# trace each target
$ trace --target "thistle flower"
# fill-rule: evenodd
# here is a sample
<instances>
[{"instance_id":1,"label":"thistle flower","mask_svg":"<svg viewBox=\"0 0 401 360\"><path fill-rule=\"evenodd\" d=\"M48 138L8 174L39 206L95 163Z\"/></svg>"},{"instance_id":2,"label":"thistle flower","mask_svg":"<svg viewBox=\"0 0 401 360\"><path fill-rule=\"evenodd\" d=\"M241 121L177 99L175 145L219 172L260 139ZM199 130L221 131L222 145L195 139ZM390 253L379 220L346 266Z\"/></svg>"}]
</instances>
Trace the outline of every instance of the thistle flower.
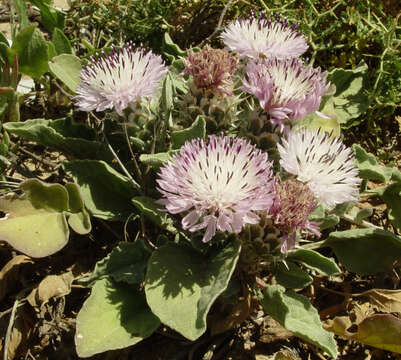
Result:
<instances>
[{"instance_id":1,"label":"thistle flower","mask_svg":"<svg viewBox=\"0 0 401 360\"><path fill-rule=\"evenodd\" d=\"M296 234L298 230L306 230L320 237L317 223L308 221L308 217L318 204L314 195L307 185L296 180L291 179L280 183L276 181L274 188L274 200L269 212L275 224L283 233L283 240L281 250L284 254L295 246Z\"/></svg>"},{"instance_id":2,"label":"thistle flower","mask_svg":"<svg viewBox=\"0 0 401 360\"><path fill-rule=\"evenodd\" d=\"M81 71L81 82L76 91L78 95L75 98L79 110L86 111L102 111L106 109L110 109L114 107L117 113L121 116L123 110L136 102L142 97L153 97L156 91L160 86L160 81L167 71L161 57L145 49L135 49L133 43L129 43L120 50L114 50L109 54L104 53L98 58L91 58L92 62Z\"/></svg>"},{"instance_id":3,"label":"thistle flower","mask_svg":"<svg viewBox=\"0 0 401 360\"><path fill-rule=\"evenodd\" d=\"M339 137L332 137L331 134L325 133L320 130L311 130L303 129L297 132L293 130L289 133L287 140L283 139L282 144L278 144L278 150L281 156L280 165L289 173L295 175L298 181L305 183L317 198L325 205L329 208L347 201L353 201L358 199L359 187L361 180L358 176L358 170L354 164L354 157L351 149L345 146Z\"/></svg>"},{"instance_id":4,"label":"thistle flower","mask_svg":"<svg viewBox=\"0 0 401 360\"><path fill-rule=\"evenodd\" d=\"M161 168L158 181L159 190L164 197L158 202L164 205L167 211L173 214L187 212L182 221L183 228L192 232L206 228L203 238L204 243L210 241L218 229L220 231L239 233L244 224L257 224L260 218L253 211L268 210L272 202L271 162L268 161L268 156L244 140L223 136L209 136L209 142L198 139L185 143L178 154L169 162Z\"/></svg>"},{"instance_id":5,"label":"thistle flower","mask_svg":"<svg viewBox=\"0 0 401 360\"><path fill-rule=\"evenodd\" d=\"M326 83L326 72L322 73L320 68L314 69L309 66L305 66L301 60L295 59L282 61L274 60L262 62L251 61L246 67L247 79L243 79L243 84L242 89L251 94L257 97L262 108L269 113L273 124L278 124L283 129L285 119L295 120L299 120L312 113L318 110L322 97L328 89L330 83Z\"/></svg>"},{"instance_id":6,"label":"thistle flower","mask_svg":"<svg viewBox=\"0 0 401 360\"><path fill-rule=\"evenodd\" d=\"M185 67L183 74L192 75L196 86L200 89L215 89L222 93L229 95L231 95L233 84L232 77L236 70L238 62L238 58L226 50L218 49L214 49L207 45L198 52L195 52L189 49L187 59L183 59Z\"/></svg>"},{"instance_id":7,"label":"thistle flower","mask_svg":"<svg viewBox=\"0 0 401 360\"><path fill-rule=\"evenodd\" d=\"M308 47L306 40L301 34L296 31L297 25L290 25L286 19L282 20L267 19L265 13L257 18L254 16L249 19L239 19L225 28L221 35L222 40L229 50L235 51L242 57L247 57L253 59L265 58L270 59L286 59L298 57L304 53Z\"/></svg>"}]
</instances>

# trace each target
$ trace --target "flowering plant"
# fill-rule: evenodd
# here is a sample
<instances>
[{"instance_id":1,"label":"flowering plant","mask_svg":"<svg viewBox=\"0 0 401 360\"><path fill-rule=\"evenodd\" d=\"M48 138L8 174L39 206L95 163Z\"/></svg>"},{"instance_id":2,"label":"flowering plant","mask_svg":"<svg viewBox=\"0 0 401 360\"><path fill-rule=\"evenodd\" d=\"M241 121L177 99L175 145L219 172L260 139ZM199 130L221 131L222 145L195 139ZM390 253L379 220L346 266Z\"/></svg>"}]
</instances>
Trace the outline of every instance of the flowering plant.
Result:
<instances>
[{"instance_id":1,"label":"flowering plant","mask_svg":"<svg viewBox=\"0 0 401 360\"><path fill-rule=\"evenodd\" d=\"M366 213L351 213L373 170L365 165L370 156L360 147L349 148L340 134L340 122L333 106L335 77L309 64L301 57L308 47L305 37L285 19L269 19L263 14L234 22L224 28L220 37L226 48L218 50L208 46L183 51L166 36L171 66L152 51L130 43L97 54L83 67L73 54L68 59L79 63L78 85L74 87L75 118L86 116L85 125L66 118L46 122L39 119L3 125L8 131L62 151L68 156L62 167L70 182L50 186L38 180L27 180L18 188L25 194L2 199L1 208L7 215L0 224L0 236L15 248L33 257L42 257L55 253L68 243L69 228L82 235L91 232L91 218L123 223L126 236L91 272L79 280L80 285L93 288L77 317L75 342L78 355L83 357L136 344L162 327L174 330L193 342L209 329L214 333L224 332L238 325L259 306L289 331L335 358L338 354L332 326L323 327L316 309L306 297L295 292L312 286L315 277L328 278L341 272L339 265L363 274L388 270L388 259L395 260L398 255L387 253L386 259L373 265L357 262L358 252L347 252L348 240L358 238L370 243L374 237L393 243L401 243L398 236L377 228L365 220ZM51 232L40 228L31 244L21 237L21 229L41 222L26 217L44 217L52 221ZM347 221L366 228L329 232L341 221ZM328 257L315 250L322 247L331 248ZM393 169L392 176L401 178ZM49 247L51 236L56 239Z\"/></svg>"}]
</instances>

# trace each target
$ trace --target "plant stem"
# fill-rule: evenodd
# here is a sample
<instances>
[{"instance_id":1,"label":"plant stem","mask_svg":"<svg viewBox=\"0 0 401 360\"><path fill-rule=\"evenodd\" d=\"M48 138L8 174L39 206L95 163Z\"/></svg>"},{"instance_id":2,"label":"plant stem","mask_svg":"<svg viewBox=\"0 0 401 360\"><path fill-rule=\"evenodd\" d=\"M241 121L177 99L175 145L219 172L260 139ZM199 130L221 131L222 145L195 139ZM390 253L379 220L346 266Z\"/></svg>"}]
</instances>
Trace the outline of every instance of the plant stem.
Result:
<instances>
[{"instance_id":1,"label":"plant stem","mask_svg":"<svg viewBox=\"0 0 401 360\"><path fill-rule=\"evenodd\" d=\"M120 167L124 173L128 178L131 183L135 189L140 190L141 188L139 184L133 179L131 175L126 168L119 158L111 145L108 140L105 134L104 133L104 138L107 145L109 149L113 155L115 159L118 163Z\"/></svg>"},{"instance_id":2,"label":"plant stem","mask_svg":"<svg viewBox=\"0 0 401 360\"><path fill-rule=\"evenodd\" d=\"M128 133L127 128L127 126L124 122L123 126L125 135L125 137L130 154L133 161L134 167L140 181L142 184L142 173L140 169L134 153L133 152L132 147L130 142Z\"/></svg>"},{"instance_id":3,"label":"plant stem","mask_svg":"<svg viewBox=\"0 0 401 360\"><path fill-rule=\"evenodd\" d=\"M302 249L311 250L327 246L326 243L327 240L321 240L321 241L309 243L304 245L300 246Z\"/></svg>"},{"instance_id":4,"label":"plant stem","mask_svg":"<svg viewBox=\"0 0 401 360\"><path fill-rule=\"evenodd\" d=\"M353 224L358 225L361 227L366 228L374 228L383 230L382 228L373 224L369 222L364 220L360 221L355 221L355 219L351 216L347 214L343 214L342 216L341 214L341 218Z\"/></svg>"},{"instance_id":5,"label":"plant stem","mask_svg":"<svg viewBox=\"0 0 401 360\"><path fill-rule=\"evenodd\" d=\"M8 360L9 359L8 355L8 351L9 343L11 337L11 333L13 328L14 323L19 301L20 300L16 299L13 306L7 330L4 345L4 360Z\"/></svg>"}]
</instances>

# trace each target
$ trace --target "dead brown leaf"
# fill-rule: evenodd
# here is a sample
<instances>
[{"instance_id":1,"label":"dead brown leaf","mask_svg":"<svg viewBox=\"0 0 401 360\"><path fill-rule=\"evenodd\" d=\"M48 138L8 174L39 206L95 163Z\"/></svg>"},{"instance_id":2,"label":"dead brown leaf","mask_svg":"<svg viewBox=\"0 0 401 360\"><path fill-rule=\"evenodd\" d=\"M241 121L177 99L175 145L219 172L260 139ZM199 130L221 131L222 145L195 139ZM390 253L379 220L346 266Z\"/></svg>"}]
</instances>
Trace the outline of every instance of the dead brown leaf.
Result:
<instances>
[{"instance_id":1,"label":"dead brown leaf","mask_svg":"<svg viewBox=\"0 0 401 360\"><path fill-rule=\"evenodd\" d=\"M255 355L255 360L301 360L301 359L295 350L290 349L290 350L285 349L277 352L272 355L256 354Z\"/></svg>"},{"instance_id":2,"label":"dead brown leaf","mask_svg":"<svg viewBox=\"0 0 401 360\"><path fill-rule=\"evenodd\" d=\"M20 276L21 265L29 263L32 264L33 260L27 256L23 255L18 255L13 258L1 269L0 274L0 302L10 290L10 285L18 282L19 274Z\"/></svg>"},{"instance_id":3,"label":"dead brown leaf","mask_svg":"<svg viewBox=\"0 0 401 360\"><path fill-rule=\"evenodd\" d=\"M388 313L397 313L401 314L401 290L374 289L371 289L353 297L366 297L372 305L377 311Z\"/></svg>"},{"instance_id":4,"label":"dead brown leaf","mask_svg":"<svg viewBox=\"0 0 401 360\"><path fill-rule=\"evenodd\" d=\"M56 298L64 296L70 293L71 289L71 284L74 279L74 276L71 271L70 271L60 275L50 275L44 278L41 282L38 287L33 290L27 298L27 299L31 306L36 307L40 307L47 303L51 298Z\"/></svg>"},{"instance_id":5,"label":"dead brown leaf","mask_svg":"<svg viewBox=\"0 0 401 360\"><path fill-rule=\"evenodd\" d=\"M353 324L351 320L350 320L348 316L338 316L333 319L330 319L323 322L323 328L328 331L332 332L342 337L347 338L353 335L346 330L351 327Z\"/></svg>"},{"instance_id":6,"label":"dead brown leaf","mask_svg":"<svg viewBox=\"0 0 401 360\"><path fill-rule=\"evenodd\" d=\"M361 304L359 304L355 301L353 301L353 302L349 304L348 311L351 320L354 324L358 324L368 317L374 314L375 314L375 312L374 308L370 302L365 302Z\"/></svg>"},{"instance_id":7,"label":"dead brown leaf","mask_svg":"<svg viewBox=\"0 0 401 360\"><path fill-rule=\"evenodd\" d=\"M33 331L34 321L32 315L25 307L18 308L18 314L14 322L13 327L8 345L8 356L11 360L20 356L25 353L29 346L28 342L31 336Z\"/></svg>"},{"instance_id":8,"label":"dead brown leaf","mask_svg":"<svg viewBox=\"0 0 401 360\"><path fill-rule=\"evenodd\" d=\"M358 325L358 332L350 338L352 339L377 348L394 352L400 354L401 352L401 320L390 314L376 314L366 319Z\"/></svg>"},{"instance_id":9,"label":"dead brown leaf","mask_svg":"<svg viewBox=\"0 0 401 360\"><path fill-rule=\"evenodd\" d=\"M254 303L252 296L248 290L245 290L245 294L239 300L236 304L232 306L228 314L217 314L210 319L210 324L211 332L213 335L222 333L229 330L234 328L242 323L249 315L253 309Z\"/></svg>"},{"instance_id":10,"label":"dead brown leaf","mask_svg":"<svg viewBox=\"0 0 401 360\"><path fill-rule=\"evenodd\" d=\"M269 343L274 342L280 340L284 340L289 338L293 336L294 335L279 324L279 323L269 316L266 316L264 321L263 332L263 333L259 339L262 343Z\"/></svg>"}]
</instances>

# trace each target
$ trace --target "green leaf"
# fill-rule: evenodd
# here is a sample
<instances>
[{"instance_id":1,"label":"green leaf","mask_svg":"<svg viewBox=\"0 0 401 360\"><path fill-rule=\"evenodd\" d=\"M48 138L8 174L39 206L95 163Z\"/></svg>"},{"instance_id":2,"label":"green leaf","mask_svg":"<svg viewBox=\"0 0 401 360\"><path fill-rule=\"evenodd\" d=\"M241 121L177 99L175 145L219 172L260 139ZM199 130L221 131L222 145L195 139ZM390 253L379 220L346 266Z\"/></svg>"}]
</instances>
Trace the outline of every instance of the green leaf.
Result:
<instances>
[{"instance_id":1,"label":"green leaf","mask_svg":"<svg viewBox=\"0 0 401 360\"><path fill-rule=\"evenodd\" d=\"M284 288L278 285L272 285L265 288L262 304L265 310L270 316L284 327L295 335L306 341L311 343L328 353L331 357L336 358L338 354L336 343L332 334L323 329L317 310L312 306L307 297L298 294L290 290L285 292Z\"/></svg>"},{"instance_id":2,"label":"green leaf","mask_svg":"<svg viewBox=\"0 0 401 360\"><path fill-rule=\"evenodd\" d=\"M309 216L308 219L310 221L317 222L319 226L320 230L322 230L333 227L334 226L339 223L340 219L336 214L326 214L324 207L322 205L318 205Z\"/></svg>"},{"instance_id":3,"label":"green leaf","mask_svg":"<svg viewBox=\"0 0 401 360\"><path fill-rule=\"evenodd\" d=\"M102 161L90 160L77 160L64 163L64 168L67 174L72 177L79 188L86 207L93 216L107 220L125 220L131 213L135 212L135 207L131 204L131 200L136 193L128 179L109 166L108 164Z\"/></svg>"},{"instance_id":4,"label":"green leaf","mask_svg":"<svg viewBox=\"0 0 401 360\"><path fill-rule=\"evenodd\" d=\"M336 232L332 232L325 244L333 249L339 261L350 271L363 275L374 274L391 270L393 263L397 260L401 259L401 237L381 229L369 228L365 229L356 229Z\"/></svg>"},{"instance_id":5,"label":"green leaf","mask_svg":"<svg viewBox=\"0 0 401 360\"><path fill-rule=\"evenodd\" d=\"M142 213L154 223L158 226L165 229L170 232L177 233L177 229L174 226L173 220L171 219L165 211L161 211L162 206L155 203L153 199L143 196L138 197L133 197L132 202L138 210Z\"/></svg>"},{"instance_id":6,"label":"green leaf","mask_svg":"<svg viewBox=\"0 0 401 360\"><path fill-rule=\"evenodd\" d=\"M63 13L51 6L49 1L44 0L29 0L39 8L41 16L41 22L48 32L53 32L55 28L64 29L65 21Z\"/></svg>"},{"instance_id":7,"label":"green leaf","mask_svg":"<svg viewBox=\"0 0 401 360\"><path fill-rule=\"evenodd\" d=\"M163 81L162 87L161 106L164 112L167 114L170 112L173 107L174 94L174 90L173 83L170 72L168 72L165 77Z\"/></svg>"},{"instance_id":8,"label":"green leaf","mask_svg":"<svg viewBox=\"0 0 401 360\"><path fill-rule=\"evenodd\" d=\"M63 187L65 187L68 193L68 210L73 213L77 213L82 211L84 208L84 203L81 197L78 186L76 184L72 183L68 183Z\"/></svg>"},{"instance_id":9,"label":"green leaf","mask_svg":"<svg viewBox=\"0 0 401 360\"><path fill-rule=\"evenodd\" d=\"M208 257L203 256L192 248L174 243L167 243L154 251L149 261L145 284L145 291L147 300L152 312L158 316L162 322L192 341L198 338L206 331L206 316L215 300L226 288L237 263L240 251L240 242L236 240L229 243L225 248L217 250L214 254Z\"/></svg>"},{"instance_id":10,"label":"green leaf","mask_svg":"<svg viewBox=\"0 0 401 360\"><path fill-rule=\"evenodd\" d=\"M339 268L336 263L332 260L326 257L315 251L311 250L301 249L293 251L288 254L287 259L301 263L307 267L323 275L328 276L338 274L341 272Z\"/></svg>"},{"instance_id":11,"label":"green leaf","mask_svg":"<svg viewBox=\"0 0 401 360\"><path fill-rule=\"evenodd\" d=\"M0 50L0 53L3 58L3 59L8 58L7 54L7 50L9 47L9 43L7 38L4 34L4 33L0 31L0 44L3 44L4 48Z\"/></svg>"},{"instance_id":12,"label":"green leaf","mask_svg":"<svg viewBox=\"0 0 401 360\"><path fill-rule=\"evenodd\" d=\"M50 211L62 212L68 210L68 194L66 190L62 185L58 184L47 184L43 182L36 179L30 179L25 181L20 185L20 189L24 191L26 200L27 199L30 201L33 207Z\"/></svg>"},{"instance_id":13,"label":"green leaf","mask_svg":"<svg viewBox=\"0 0 401 360\"><path fill-rule=\"evenodd\" d=\"M92 286L97 281L107 277L112 278L116 281L121 282L125 282L129 284L138 284L144 281L147 264L150 253L140 238L133 243L127 242L120 242L108 256L97 262L93 273L79 281L87 286Z\"/></svg>"},{"instance_id":14,"label":"green leaf","mask_svg":"<svg viewBox=\"0 0 401 360\"><path fill-rule=\"evenodd\" d=\"M356 164L359 169L359 175L362 179L371 180L377 180L382 182L386 182L392 177L393 169L378 164L376 158L371 154L366 152L360 145L354 144L353 147L355 154Z\"/></svg>"},{"instance_id":15,"label":"green leaf","mask_svg":"<svg viewBox=\"0 0 401 360\"><path fill-rule=\"evenodd\" d=\"M147 165L155 169L158 169L165 164L168 160L172 160L172 155L177 152L175 151L170 151L168 152L152 154L144 154L140 155L139 160L146 165Z\"/></svg>"},{"instance_id":16,"label":"green leaf","mask_svg":"<svg viewBox=\"0 0 401 360\"><path fill-rule=\"evenodd\" d=\"M187 56L186 55L186 51L183 51L178 45L174 43L169 34L166 32L165 34L164 32L164 37L162 47L162 49L166 56L171 55L173 55L173 60L177 57Z\"/></svg>"},{"instance_id":17,"label":"green leaf","mask_svg":"<svg viewBox=\"0 0 401 360\"><path fill-rule=\"evenodd\" d=\"M16 8L18 16L19 31L20 31L29 26L30 24L27 13L27 9L26 2L25 0L14 0L14 4Z\"/></svg>"},{"instance_id":18,"label":"green leaf","mask_svg":"<svg viewBox=\"0 0 401 360\"><path fill-rule=\"evenodd\" d=\"M321 129L329 133L333 131L333 136L340 136L341 128L339 123L337 114L334 108L334 100L335 86L332 84L330 88L327 92L323 98L319 110L319 112L325 115L327 117L323 117L315 112L305 117L301 120L296 122L296 127L299 128L306 127L310 129Z\"/></svg>"},{"instance_id":19,"label":"green leaf","mask_svg":"<svg viewBox=\"0 0 401 360\"><path fill-rule=\"evenodd\" d=\"M370 217L373 213L373 209L371 208L367 208L359 209L355 208L351 211L350 215L354 217L353 221L357 224L361 224L365 218Z\"/></svg>"},{"instance_id":20,"label":"green leaf","mask_svg":"<svg viewBox=\"0 0 401 360\"><path fill-rule=\"evenodd\" d=\"M91 224L90 217L84 206L84 204L80 194L79 189L77 185L73 183L66 183L65 187L68 193L69 199L69 210L72 214L69 215L68 219L68 223L73 230L77 233L82 235L87 234L91 231Z\"/></svg>"},{"instance_id":21,"label":"green leaf","mask_svg":"<svg viewBox=\"0 0 401 360\"><path fill-rule=\"evenodd\" d=\"M11 47L13 53L17 54L19 67L19 71L22 73L32 77L32 78L37 79L46 72L48 71L48 47L43 35L39 29L38 30L35 24L27 27L18 33ZM12 64L14 59L9 59Z\"/></svg>"},{"instance_id":22,"label":"green leaf","mask_svg":"<svg viewBox=\"0 0 401 360\"><path fill-rule=\"evenodd\" d=\"M188 128L180 131L176 131L171 134L172 148L174 149L178 149L188 141L198 138L204 139L206 136L206 122L203 116L198 115L194 123Z\"/></svg>"},{"instance_id":23,"label":"green leaf","mask_svg":"<svg viewBox=\"0 0 401 360\"><path fill-rule=\"evenodd\" d=\"M73 54L73 50L71 44L69 40L66 36L63 31L58 28L55 28L53 33L52 36L52 43L54 44L57 54L57 55L64 54Z\"/></svg>"},{"instance_id":24,"label":"green leaf","mask_svg":"<svg viewBox=\"0 0 401 360\"><path fill-rule=\"evenodd\" d=\"M57 57L57 52L55 47L53 43L48 41L47 43L48 49L48 59L51 59L55 57L56 55Z\"/></svg>"},{"instance_id":25,"label":"green leaf","mask_svg":"<svg viewBox=\"0 0 401 360\"><path fill-rule=\"evenodd\" d=\"M393 225L397 230L399 232L401 232L401 183L393 183L386 187L380 196L385 202L387 206L387 211L389 220L391 221Z\"/></svg>"},{"instance_id":26,"label":"green leaf","mask_svg":"<svg viewBox=\"0 0 401 360\"><path fill-rule=\"evenodd\" d=\"M0 219L0 239L7 242L16 249L32 257L43 257L48 256L60 250L67 244L69 236L69 230L65 216L63 212L66 208L68 204L68 194L64 187L58 184L46 184L35 179L24 181L20 186L25 192L20 198L15 195L4 196L0 198L0 210L6 214L6 217Z\"/></svg>"},{"instance_id":27,"label":"green leaf","mask_svg":"<svg viewBox=\"0 0 401 360\"><path fill-rule=\"evenodd\" d=\"M273 274L275 275L276 280L278 284L283 286L287 288L301 289L307 286L312 283L313 279L308 273L303 270L297 265L290 261L286 261L286 265L281 261L274 270Z\"/></svg>"},{"instance_id":28,"label":"green leaf","mask_svg":"<svg viewBox=\"0 0 401 360\"><path fill-rule=\"evenodd\" d=\"M101 143L94 140L95 136L93 129L89 128L85 125L76 123L69 117L55 120L37 119L28 120L23 122L9 122L4 124L4 128L11 133L42 145L51 147L78 158L100 158L106 160L111 160L112 156L105 146Z\"/></svg>"},{"instance_id":29,"label":"green leaf","mask_svg":"<svg viewBox=\"0 0 401 360\"><path fill-rule=\"evenodd\" d=\"M91 225L90 216L86 210L84 209L82 212L70 214L68 217L68 223L71 228L77 233L81 235L84 235L90 233L92 228Z\"/></svg>"},{"instance_id":30,"label":"green leaf","mask_svg":"<svg viewBox=\"0 0 401 360\"><path fill-rule=\"evenodd\" d=\"M369 98L364 91L368 88L368 66L363 62L356 68L351 70L335 69L329 73L328 80L336 86L336 92L333 99L335 112L337 113L340 124L345 124L350 120L358 117L367 110L370 102Z\"/></svg>"},{"instance_id":31,"label":"green leaf","mask_svg":"<svg viewBox=\"0 0 401 360\"><path fill-rule=\"evenodd\" d=\"M74 93L81 81L80 76L82 68L81 62L79 58L74 55L70 54L62 54L52 58L52 59L49 63L49 67L51 72L55 76L67 86Z\"/></svg>"},{"instance_id":32,"label":"green leaf","mask_svg":"<svg viewBox=\"0 0 401 360\"><path fill-rule=\"evenodd\" d=\"M95 354L115 349L121 349L135 344L149 336L159 327L160 323L156 316L152 314L147 305L143 295L131 287L125 284L117 284L106 278L101 280L97 281L93 288L90 297L86 300L77 316L76 323L76 333L75 338L76 350L79 357L89 357Z\"/></svg>"}]
</instances>

